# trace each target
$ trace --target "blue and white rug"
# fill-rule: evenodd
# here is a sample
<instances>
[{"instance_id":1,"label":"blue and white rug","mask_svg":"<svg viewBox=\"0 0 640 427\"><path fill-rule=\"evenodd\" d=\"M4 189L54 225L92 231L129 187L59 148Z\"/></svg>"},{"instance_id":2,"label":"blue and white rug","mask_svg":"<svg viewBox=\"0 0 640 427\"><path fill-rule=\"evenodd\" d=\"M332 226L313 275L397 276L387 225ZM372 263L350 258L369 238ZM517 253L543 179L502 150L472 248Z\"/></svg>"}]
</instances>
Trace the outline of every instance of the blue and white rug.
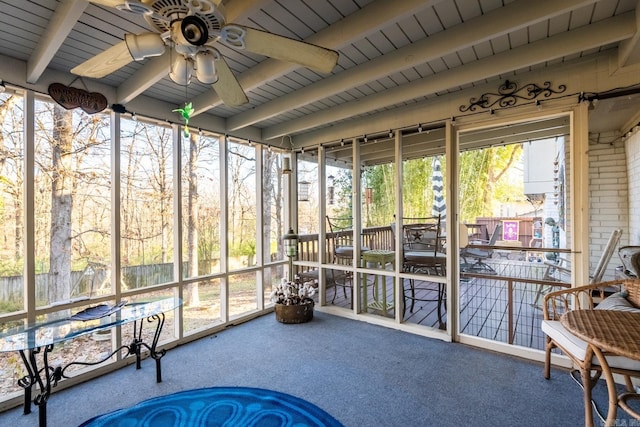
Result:
<instances>
[{"instance_id":1,"label":"blue and white rug","mask_svg":"<svg viewBox=\"0 0 640 427\"><path fill-rule=\"evenodd\" d=\"M185 391L144 401L134 406L95 417L83 423L80 427L142 427L147 426L178 427L225 426L229 427L246 426L287 426L292 427L315 426L339 427L343 425L325 411L306 401L293 396L275 391L256 388L232 387L212 387Z\"/></svg>"}]
</instances>

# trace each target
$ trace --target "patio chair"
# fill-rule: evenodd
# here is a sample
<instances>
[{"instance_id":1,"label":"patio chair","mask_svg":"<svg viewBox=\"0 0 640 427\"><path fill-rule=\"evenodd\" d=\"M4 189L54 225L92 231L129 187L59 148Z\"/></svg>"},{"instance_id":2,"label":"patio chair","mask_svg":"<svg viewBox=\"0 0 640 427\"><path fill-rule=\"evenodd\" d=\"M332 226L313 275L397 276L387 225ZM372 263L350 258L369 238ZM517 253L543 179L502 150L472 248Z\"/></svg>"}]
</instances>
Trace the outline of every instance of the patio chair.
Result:
<instances>
[{"instance_id":1,"label":"patio chair","mask_svg":"<svg viewBox=\"0 0 640 427\"><path fill-rule=\"evenodd\" d=\"M425 218L403 218L403 272L420 273L441 276L446 275L446 255L442 247L442 229L441 216ZM445 292L445 283L422 280L410 279L408 288L404 286L404 279L402 288L403 294L403 319L406 314L406 307L410 306L410 313L413 313L416 301L425 302L436 302L437 318L440 329L444 327L443 314L442 308L446 297ZM413 223L405 223L410 221L418 221ZM391 228L395 231L395 223Z\"/></svg>"},{"instance_id":2,"label":"patio chair","mask_svg":"<svg viewBox=\"0 0 640 427\"><path fill-rule=\"evenodd\" d=\"M614 229L611 234L603 250L600 258L594 270L590 275L590 279L589 283L597 283L602 281L605 272L616 247L620 240L622 233L622 229ZM570 282L571 274L571 269L570 260L565 257L560 257L554 262L544 262L547 266L544 275L544 280Z\"/></svg>"},{"instance_id":3,"label":"patio chair","mask_svg":"<svg viewBox=\"0 0 640 427\"><path fill-rule=\"evenodd\" d=\"M330 242L332 250L333 264L352 265L354 253L354 231L351 217L334 218L327 216L326 217L330 233ZM328 275L334 287L334 293L332 303L335 301L338 287L342 288L345 298L349 295L353 296L353 272L330 269ZM369 246L363 244L360 249L361 253L370 250ZM352 297L349 303L352 304ZM349 294L346 293L349 289Z\"/></svg>"},{"instance_id":4,"label":"patio chair","mask_svg":"<svg viewBox=\"0 0 640 427\"><path fill-rule=\"evenodd\" d=\"M446 264L446 255L442 249L441 217L420 218L403 218L403 267L405 271L418 272L426 273L436 275L444 275ZM410 220L419 221L414 223L404 223Z\"/></svg>"},{"instance_id":5,"label":"patio chair","mask_svg":"<svg viewBox=\"0 0 640 427\"><path fill-rule=\"evenodd\" d=\"M585 360L588 346L586 342L569 332L560 322L560 317L569 310L578 310L605 309L631 311L640 311L640 280L636 279L623 280L594 283L569 289L564 289L548 293L544 297L542 329L546 336L544 377L549 380L551 371L551 352L556 347L579 368L586 407L595 406L591 398L592 389L602 374L602 368L594 354L591 361L590 370L587 372ZM612 372L624 376L627 391L633 391L632 377L640 377L640 361L616 355L607 355L606 359ZM592 415L591 411L586 411L586 425L593 425ZM613 289L619 290L615 294L607 295ZM601 416L596 406L596 412Z\"/></svg>"},{"instance_id":6,"label":"patio chair","mask_svg":"<svg viewBox=\"0 0 640 427\"><path fill-rule=\"evenodd\" d=\"M588 276L590 277L589 284L601 282L614 250L620 239L622 233L622 229L614 229L612 232L593 273ZM571 271L569 258L563 257L558 257L554 262L545 261L547 267L543 276L543 280L571 283ZM539 286L532 306L539 309L539 304L541 296L551 291L555 287L551 285Z\"/></svg>"},{"instance_id":7,"label":"patio chair","mask_svg":"<svg viewBox=\"0 0 640 427\"><path fill-rule=\"evenodd\" d=\"M490 247L495 245L502 232L502 224L498 224L494 230L489 241L479 240L472 241L473 244L490 246L486 248L477 248L461 247L460 256L465 262L460 266L462 272L486 274L494 275L498 273L483 260L490 259L493 255L494 249ZM469 263L468 259L476 260L473 264ZM461 233L462 237L468 234Z\"/></svg>"},{"instance_id":8,"label":"patio chair","mask_svg":"<svg viewBox=\"0 0 640 427\"><path fill-rule=\"evenodd\" d=\"M623 264L623 274L629 278L640 278L640 246L623 246L618 249L618 254Z\"/></svg>"}]
</instances>

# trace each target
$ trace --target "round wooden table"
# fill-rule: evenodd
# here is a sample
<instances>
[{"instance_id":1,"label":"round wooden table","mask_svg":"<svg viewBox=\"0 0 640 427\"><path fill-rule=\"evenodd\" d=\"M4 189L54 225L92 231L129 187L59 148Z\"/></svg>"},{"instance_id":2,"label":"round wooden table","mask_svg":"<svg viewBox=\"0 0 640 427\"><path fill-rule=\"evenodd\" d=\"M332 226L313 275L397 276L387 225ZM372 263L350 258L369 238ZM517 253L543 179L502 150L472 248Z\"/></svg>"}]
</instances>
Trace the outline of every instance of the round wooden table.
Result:
<instances>
[{"instance_id":1,"label":"round wooden table","mask_svg":"<svg viewBox=\"0 0 640 427\"><path fill-rule=\"evenodd\" d=\"M640 395L636 393L625 393L618 395L612 372L603 353L611 353L640 361L640 312L636 312L613 310L573 310L564 314L561 318L561 323L569 331L587 342L588 346L585 358L586 363L584 369L587 375L582 375L583 379L590 378L589 373L591 369L590 361L595 353L607 383L609 398L609 408L605 425L610 426L615 425L618 404L636 419L640 419L640 414L631 409L627 404L627 400L640 399ZM591 405L591 384L583 384L585 392L585 425L593 426L593 419Z\"/></svg>"}]
</instances>

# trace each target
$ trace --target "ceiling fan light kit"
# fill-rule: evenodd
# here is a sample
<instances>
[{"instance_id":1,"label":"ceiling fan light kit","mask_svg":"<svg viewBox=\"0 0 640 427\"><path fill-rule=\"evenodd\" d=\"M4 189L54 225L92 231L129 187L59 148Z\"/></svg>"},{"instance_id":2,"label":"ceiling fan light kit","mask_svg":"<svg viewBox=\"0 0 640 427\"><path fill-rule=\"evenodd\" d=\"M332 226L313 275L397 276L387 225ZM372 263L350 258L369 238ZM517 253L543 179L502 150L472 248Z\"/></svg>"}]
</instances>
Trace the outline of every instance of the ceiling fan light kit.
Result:
<instances>
[{"instance_id":1,"label":"ceiling fan light kit","mask_svg":"<svg viewBox=\"0 0 640 427\"><path fill-rule=\"evenodd\" d=\"M176 55L176 56L172 63L171 68L169 75L172 81L182 86L185 86L189 84L193 70L194 65L192 60L181 55Z\"/></svg>"},{"instance_id":2,"label":"ceiling fan light kit","mask_svg":"<svg viewBox=\"0 0 640 427\"><path fill-rule=\"evenodd\" d=\"M72 69L72 73L85 77L102 78L134 61L140 61L150 57L162 55L168 47L172 50L169 78L179 85L188 85L194 69L198 80L204 84L210 84L224 104L237 107L248 102L246 94L222 55L212 45L221 42L233 49L239 49L263 56L296 64L324 73L330 73L337 63L338 52L298 40L227 22L222 0L87 0L92 3L140 15L157 31L138 35L126 34L124 40Z\"/></svg>"},{"instance_id":3,"label":"ceiling fan light kit","mask_svg":"<svg viewBox=\"0 0 640 427\"><path fill-rule=\"evenodd\" d=\"M196 76L199 81L204 84L212 84L218 81L215 65L215 61L217 53L214 49L205 49L200 51L196 55Z\"/></svg>"}]
</instances>

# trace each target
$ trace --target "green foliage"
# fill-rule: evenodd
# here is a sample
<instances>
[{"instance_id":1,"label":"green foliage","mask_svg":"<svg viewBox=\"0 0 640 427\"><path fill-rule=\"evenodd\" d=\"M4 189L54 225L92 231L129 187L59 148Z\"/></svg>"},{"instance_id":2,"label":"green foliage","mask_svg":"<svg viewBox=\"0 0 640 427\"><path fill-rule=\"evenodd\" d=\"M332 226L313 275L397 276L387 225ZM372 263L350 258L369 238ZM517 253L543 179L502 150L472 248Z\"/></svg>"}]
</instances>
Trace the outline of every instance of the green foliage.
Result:
<instances>
[{"instance_id":1,"label":"green foliage","mask_svg":"<svg viewBox=\"0 0 640 427\"><path fill-rule=\"evenodd\" d=\"M24 306L24 302L21 298L17 300L0 301L0 313L9 313L17 311L22 310Z\"/></svg>"},{"instance_id":2,"label":"green foliage","mask_svg":"<svg viewBox=\"0 0 640 427\"><path fill-rule=\"evenodd\" d=\"M403 167L403 203L404 209L403 216L416 218L431 216L433 204L433 195L432 182L433 170L432 166L433 162L433 158L422 158L405 161Z\"/></svg>"},{"instance_id":3,"label":"green foliage","mask_svg":"<svg viewBox=\"0 0 640 427\"><path fill-rule=\"evenodd\" d=\"M5 259L0 262L0 276L4 277L13 276L20 276L23 274L24 260L22 259Z\"/></svg>"},{"instance_id":4,"label":"green foliage","mask_svg":"<svg viewBox=\"0 0 640 427\"><path fill-rule=\"evenodd\" d=\"M350 217L352 214L352 184L351 171L346 169L339 169L334 178L334 203L329 214L331 217Z\"/></svg>"},{"instance_id":5,"label":"green foliage","mask_svg":"<svg viewBox=\"0 0 640 427\"><path fill-rule=\"evenodd\" d=\"M371 204L365 206L363 221L363 226L367 227L383 225L391 223L393 220L395 208L395 164L384 164L366 168L363 174L363 187L372 189L372 199Z\"/></svg>"},{"instance_id":6,"label":"green foliage","mask_svg":"<svg viewBox=\"0 0 640 427\"><path fill-rule=\"evenodd\" d=\"M510 179L509 172L514 164L520 160L522 153L522 144L513 144L511 145L501 146L461 153L460 160L460 212L462 221L473 221L476 217L491 216L495 214L501 203L509 202L515 193L519 195L523 194L522 180L516 180Z\"/></svg>"},{"instance_id":7,"label":"green foliage","mask_svg":"<svg viewBox=\"0 0 640 427\"><path fill-rule=\"evenodd\" d=\"M473 222L477 216L488 216L487 210L484 205L485 198L489 176L489 150L477 150L460 153L460 173L459 177L460 205L460 219L464 222Z\"/></svg>"},{"instance_id":8,"label":"green foliage","mask_svg":"<svg viewBox=\"0 0 640 427\"><path fill-rule=\"evenodd\" d=\"M248 256L256 254L256 242L248 240L232 246L229 250L230 250L230 255L235 257L240 256Z\"/></svg>"},{"instance_id":9,"label":"green foliage","mask_svg":"<svg viewBox=\"0 0 640 427\"><path fill-rule=\"evenodd\" d=\"M514 201L514 195L523 195L522 179L512 179L513 166L521 159L522 149L521 144L515 144L465 152L460 154L460 194L459 192L461 220L473 222L477 217L494 215L501 204ZM385 164L368 167L364 170L362 179L363 191L363 226L367 227L388 224L393 222L395 207L395 164ZM432 185L433 179L433 157L406 160L403 165L403 217L427 217L432 215L434 193ZM342 194L351 196L350 181L344 182L349 177L349 173L342 173L340 182L342 186ZM365 188L372 188L373 202L367 206L365 199ZM446 176L446 161L441 157L442 175ZM350 216L351 209L345 203L343 209L344 216Z\"/></svg>"}]
</instances>

